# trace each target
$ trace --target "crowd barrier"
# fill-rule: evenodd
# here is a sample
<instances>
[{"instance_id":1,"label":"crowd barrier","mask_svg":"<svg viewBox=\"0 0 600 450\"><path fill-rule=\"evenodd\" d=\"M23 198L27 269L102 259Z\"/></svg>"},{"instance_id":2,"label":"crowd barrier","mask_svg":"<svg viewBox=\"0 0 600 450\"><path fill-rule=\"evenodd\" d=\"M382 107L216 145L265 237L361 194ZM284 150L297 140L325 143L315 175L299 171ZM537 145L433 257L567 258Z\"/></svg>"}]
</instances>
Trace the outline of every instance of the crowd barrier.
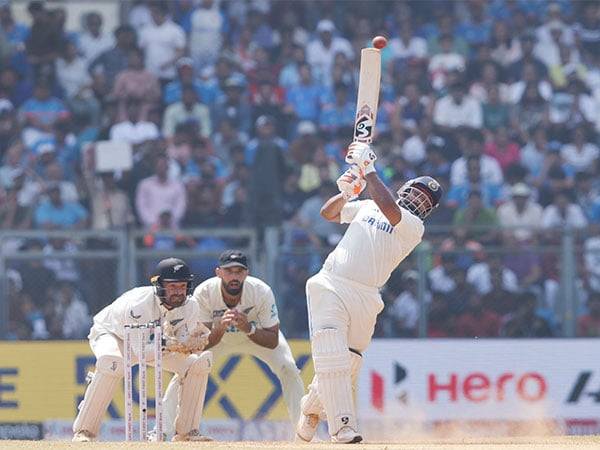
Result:
<instances>
[{"instance_id":1,"label":"crowd barrier","mask_svg":"<svg viewBox=\"0 0 600 450\"><path fill-rule=\"evenodd\" d=\"M374 341L365 354L357 394L357 411L366 436L372 439L396 440L422 433L439 433L452 424L468 434L502 434L536 430L543 433L586 434L599 432L600 370L595 362L600 339L522 340L488 339L419 340L413 339L380 339ZM59 439L67 438L78 405L84 392L87 371L93 370L94 358L86 341L55 341L51 342L0 342L0 438ZM205 404L203 427L217 438L224 440L257 439L273 440L289 437L290 427L278 380L265 364L251 356L233 355L216 361L210 377ZM111 440L119 440L123 431L123 390L119 389L107 412L103 436ZM291 340L290 344L304 383L308 385L313 374L309 341ZM150 417L153 415L154 398L149 398ZM134 402L139 401L135 391Z\"/></svg>"}]
</instances>

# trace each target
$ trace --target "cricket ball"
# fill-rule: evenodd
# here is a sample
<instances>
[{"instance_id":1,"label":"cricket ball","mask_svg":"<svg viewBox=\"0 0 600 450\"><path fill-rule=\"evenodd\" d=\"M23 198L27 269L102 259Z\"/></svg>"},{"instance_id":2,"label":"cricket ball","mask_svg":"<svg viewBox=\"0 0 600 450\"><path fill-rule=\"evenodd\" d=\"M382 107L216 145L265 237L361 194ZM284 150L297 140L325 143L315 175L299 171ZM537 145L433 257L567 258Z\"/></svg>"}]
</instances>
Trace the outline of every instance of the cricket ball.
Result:
<instances>
[{"instance_id":1,"label":"cricket ball","mask_svg":"<svg viewBox=\"0 0 600 450\"><path fill-rule=\"evenodd\" d=\"M372 44L374 48L379 49L383 49L387 44L387 39L383 36L377 36L372 39Z\"/></svg>"}]
</instances>

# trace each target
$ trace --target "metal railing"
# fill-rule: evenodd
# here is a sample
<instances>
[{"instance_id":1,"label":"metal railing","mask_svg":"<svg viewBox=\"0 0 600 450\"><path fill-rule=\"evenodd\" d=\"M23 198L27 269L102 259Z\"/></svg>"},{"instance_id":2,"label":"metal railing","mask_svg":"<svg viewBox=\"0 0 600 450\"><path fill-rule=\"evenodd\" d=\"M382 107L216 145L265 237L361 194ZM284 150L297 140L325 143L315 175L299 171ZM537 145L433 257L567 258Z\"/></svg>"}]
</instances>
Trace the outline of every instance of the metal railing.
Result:
<instances>
[{"instance_id":1,"label":"metal railing","mask_svg":"<svg viewBox=\"0 0 600 450\"><path fill-rule=\"evenodd\" d=\"M176 256L187 260L200 280L212 275L218 254L225 248L241 248L250 256L252 273L270 282L280 304L280 320L300 323L293 315L303 313L305 302L303 285L307 278L316 272L330 249L316 250L306 243L298 247L283 245L266 252L265 245L259 245L258 235L255 229L198 229L152 232L140 230L116 231L0 231L0 337L5 335L9 314L8 270L15 268L26 270L28 264L36 261L46 264L51 260L60 264L69 261L83 279L77 281L87 295L93 313L133 286L146 284L156 261L167 256ZM558 231L558 238L551 243L523 248L494 245L483 246L484 253L501 255L534 253L542 262L549 260L555 261L557 275L555 280L557 300L552 304L553 312L560 322L562 336L576 336L576 323L578 315L584 308L577 282L581 275L578 266L582 250L579 231L566 228ZM451 236L453 227L430 227L425 240L399 268L400 273L410 268L418 272L417 295L420 312L416 336L428 336L428 304L426 299L429 288L428 274L434 258L440 254L440 240ZM76 243L72 248L55 250L44 248L33 250L29 247L22 248L18 245L36 240L48 247L50 242L58 239ZM458 247L443 252L463 255L471 250ZM303 337L298 324L298 332L290 332L290 337ZM148 236L152 236L153 242L148 242Z\"/></svg>"},{"instance_id":2,"label":"metal railing","mask_svg":"<svg viewBox=\"0 0 600 450\"><path fill-rule=\"evenodd\" d=\"M213 270L218 256L224 248L238 248L246 252L253 265L253 273L262 276L266 262L259 256L257 233L250 228L224 229L192 229L154 233L139 230L105 231L86 230L78 231L43 231L39 230L25 231L0 230L0 337L5 336L9 317L9 288L8 277L9 269L26 272L36 261L51 267L50 261L60 265L68 264L71 271L75 273L71 279L87 300L92 313L109 303L124 291L137 285L147 284L155 263L160 259L169 256L182 257L193 266L200 261ZM174 242L172 247L153 248L143 241L150 235ZM69 248L52 248L51 242L70 242ZM45 285L33 290L39 296L44 296ZM187 247L178 245L176 240L185 236ZM202 244L210 237L212 245L203 248ZM44 299L35 298L42 304Z\"/></svg>"},{"instance_id":3,"label":"metal railing","mask_svg":"<svg viewBox=\"0 0 600 450\"><path fill-rule=\"evenodd\" d=\"M568 337L576 336L577 318L586 307L581 290L578 286L584 275L578 266L583 251L582 246L583 238L590 236L591 229L576 229L567 227L558 229L543 229L539 228L532 229L538 238L544 236L534 244L511 246L496 243L483 246L482 250L487 256L498 255L502 260L536 258L540 266L549 265L548 261L553 261L558 276L549 280L544 279L545 271L541 276L541 280L538 284L526 288L519 286L519 291L514 294L513 300L518 297L518 293L526 290L537 291L540 299L540 309L545 309L557 322L559 336ZM439 257L443 253L458 256L464 256L474 251L464 247L441 250L442 241L451 237L456 228L451 226L427 226L427 233L423 241L397 269L401 273L409 269L418 271L417 292L419 314L415 337L428 337L428 296L431 292L428 275L433 266L431 261ZM295 247L282 248L279 257L276 291L284 297L280 299L285 305L296 305L298 297L285 298L285 293L292 278L287 272L301 270L306 270L309 276L318 271L322 262L332 248L321 250L322 254L316 254L307 245ZM524 228L517 227L477 226L470 225L459 227L468 229L469 233L493 230L501 232ZM554 237L550 239L547 233L554 233Z\"/></svg>"}]
</instances>

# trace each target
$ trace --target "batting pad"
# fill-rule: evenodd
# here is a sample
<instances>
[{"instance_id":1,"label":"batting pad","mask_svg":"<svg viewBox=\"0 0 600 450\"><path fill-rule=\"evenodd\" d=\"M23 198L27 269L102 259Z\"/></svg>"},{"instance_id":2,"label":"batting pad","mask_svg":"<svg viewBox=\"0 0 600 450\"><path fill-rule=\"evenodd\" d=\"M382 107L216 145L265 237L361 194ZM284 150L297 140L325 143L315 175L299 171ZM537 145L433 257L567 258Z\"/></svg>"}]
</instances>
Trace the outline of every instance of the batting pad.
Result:
<instances>
[{"instance_id":1,"label":"batting pad","mask_svg":"<svg viewBox=\"0 0 600 450\"><path fill-rule=\"evenodd\" d=\"M187 435L190 431L198 429L202 414L207 385L208 377L212 364L212 353L209 351L205 351L198 355L193 354L188 357L195 359L186 372L184 377L180 380L179 397L179 407L177 416L175 422L175 430L177 435L182 436Z\"/></svg>"},{"instance_id":2,"label":"batting pad","mask_svg":"<svg viewBox=\"0 0 600 450\"><path fill-rule=\"evenodd\" d=\"M99 357L96 364L96 370L92 377L92 379L86 390L83 401L79 404L79 412L73 424L73 432L76 433L83 430L90 432L97 437L102 419L114 395L115 390L123 375L123 362L122 358L117 356L108 355Z\"/></svg>"},{"instance_id":3,"label":"batting pad","mask_svg":"<svg viewBox=\"0 0 600 450\"><path fill-rule=\"evenodd\" d=\"M301 405L301 412L306 415L311 414L319 415L321 419L325 419L325 413L320 399L318 393L318 383L315 376L309 386L307 394L302 398ZM349 352L350 358L350 366L352 387L353 395L355 395L357 390L358 375L359 375L362 364L362 356L354 352Z\"/></svg>"},{"instance_id":4,"label":"batting pad","mask_svg":"<svg viewBox=\"0 0 600 450\"><path fill-rule=\"evenodd\" d=\"M358 375L359 375L362 364L362 356L359 354L351 351L349 352L350 356L351 380L353 393L355 393L357 390Z\"/></svg>"},{"instance_id":5,"label":"batting pad","mask_svg":"<svg viewBox=\"0 0 600 450\"><path fill-rule=\"evenodd\" d=\"M163 432L168 436L172 436L175 432L175 419L177 415L178 395L178 391L180 386L179 375L175 374L170 381L163 397Z\"/></svg>"},{"instance_id":6,"label":"batting pad","mask_svg":"<svg viewBox=\"0 0 600 450\"><path fill-rule=\"evenodd\" d=\"M321 402L318 393L318 383L316 377L314 377L311 383L308 387L308 391L306 395L302 397L301 404L301 410L302 414L307 415L312 414L319 415L320 419L325 419L325 413Z\"/></svg>"},{"instance_id":7,"label":"batting pad","mask_svg":"<svg viewBox=\"0 0 600 450\"><path fill-rule=\"evenodd\" d=\"M342 427L347 426L357 430L356 418L352 393L350 357L346 341L337 329L317 330L313 335L312 344L313 359L317 381L317 387L319 396L327 417L329 432L331 436L335 435Z\"/></svg>"}]
</instances>

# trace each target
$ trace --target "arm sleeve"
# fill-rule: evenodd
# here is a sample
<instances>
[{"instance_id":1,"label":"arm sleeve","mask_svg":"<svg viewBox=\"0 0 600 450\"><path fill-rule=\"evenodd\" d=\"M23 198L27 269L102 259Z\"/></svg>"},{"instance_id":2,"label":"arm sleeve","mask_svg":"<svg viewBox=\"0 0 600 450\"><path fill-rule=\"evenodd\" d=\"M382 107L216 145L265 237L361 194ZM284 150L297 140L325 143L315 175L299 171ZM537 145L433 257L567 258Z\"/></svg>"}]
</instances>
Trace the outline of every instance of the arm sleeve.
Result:
<instances>
[{"instance_id":1,"label":"arm sleeve","mask_svg":"<svg viewBox=\"0 0 600 450\"><path fill-rule=\"evenodd\" d=\"M34 222L39 226L43 225L44 224L49 220L47 212L47 209L45 204L41 204L35 209L34 216Z\"/></svg>"},{"instance_id":2,"label":"arm sleeve","mask_svg":"<svg viewBox=\"0 0 600 450\"><path fill-rule=\"evenodd\" d=\"M483 118L481 105L475 100L473 100L473 111L471 117L471 126L475 128L481 128L483 124Z\"/></svg>"},{"instance_id":3,"label":"arm sleeve","mask_svg":"<svg viewBox=\"0 0 600 450\"><path fill-rule=\"evenodd\" d=\"M187 193L182 183L178 183L177 190L179 193L177 197L177 201L173 207L173 219L178 225L184 215L186 211L187 203Z\"/></svg>"},{"instance_id":4,"label":"arm sleeve","mask_svg":"<svg viewBox=\"0 0 600 450\"><path fill-rule=\"evenodd\" d=\"M571 217L573 221L573 226L577 228L582 228L586 226L587 226L588 222L583 211L579 205L575 205Z\"/></svg>"},{"instance_id":5,"label":"arm sleeve","mask_svg":"<svg viewBox=\"0 0 600 450\"><path fill-rule=\"evenodd\" d=\"M201 121L200 119L202 131L201 132L202 136L207 137L209 137L212 133L212 125L208 108L203 105L202 104L201 117Z\"/></svg>"},{"instance_id":6,"label":"arm sleeve","mask_svg":"<svg viewBox=\"0 0 600 450\"><path fill-rule=\"evenodd\" d=\"M162 132L164 136L169 138L174 135L175 125L175 119L173 115L173 108L168 107L164 115L163 123Z\"/></svg>"},{"instance_id":7,"label":"arm sleeve","mask_svg":"<svg viewBox=\"0 0 600 450\"><path fill-rule=\"evenodd\" d=\"M73 209L78 221L80 221L87 220L88 216L88 212L79 202L75 203Z\"/></svg>"},{"instance_id":8,"label":"arm sleeve","mask_svg":"<svg viewBox=\"0 0 600 450\"><path fill-rule=\"evenodd\" d=\"M445 126L449 125L448 121L446 119L446 114L444 109L444 105L445 104L440 101L439 101L435 104L434 108L433 117L433 121L436 125Z\"/></svg>"},{"instance_id":9,"label":"arm sleeve","mask_svg":"<svg viewBox=\"0 0 600 450\"><path fill-rule=\"evenodd\" d=\"M174 44L175 48L178 50L184 49L186 45L186 37L185 33L181 27L177 26L175 35Z\"/></svg>"},{"instance_id":10,"label":"arm sleeve","mask_svg":"<svg viewBox=\"0 0 600 450\"><path fill-rule=\"evenodd\" d=\"M360 209L365 203L365 201L353 201L351 202L347 202L342 209L340 213L340 223L350 223L354 218Z\"/></svg>"},{"instance_id":11,"label":"arm sleeve","mask_svg":"<svg viewBox=\"0 0 600 450\"><path fill-rule=\"evenodd\" d=\"M259 324L261 328L267 328L272 327L278 324L279 320L278 313L273 292L268 286L263 293L263 297L264 303L258 315Z\"/></svg>"},{"instance_id":12,"label":"arm sleeve","mask_svg":"<svg viewBox=\"0 0 600 450\"><path fill-rule=\"evenodd\" d=\"M552 204L543 211L542 220L541 225L542 223L542 228L549 228L553 226L554 225L554 221L553 212L551 208Z\"/></svg>"},{"instance_id":13,"label":"arm sleeve","mask_svg":"<svg viewBox=\"0 0 600 450\"><path fill-rule=\"evenodd\" d=\"M212 312L208 306L209 299L208 296L208 286L200 286L194 293L194 299L198 305L198 318L200 322L204 323L213 322Z\"/></svg>"},{"instance_id":14,"label":"arm sleeve","mask_svg":"<svg viewBox=\"0 0 600 450\"><path fill-rule=\"evenodd\" d=\"M139 216L143 226L151 226L154 221L153 213L151 208L149 204L149 196L151 196L146 183L145 183L143 179L137 187L135 203L136 210Z\"/></svg>"},{"instance_id":15,"label":"arm sleeve","mask_svg":"<svg viewBox=\"0 0 600 450\"><path fill-rule=\"evenodd\" d=\"M148 44L147 39L147 31L148 30L144 29L139 33L138 46L143 49L145 49L146 48Z\"/></svg>"}]
</instances>

